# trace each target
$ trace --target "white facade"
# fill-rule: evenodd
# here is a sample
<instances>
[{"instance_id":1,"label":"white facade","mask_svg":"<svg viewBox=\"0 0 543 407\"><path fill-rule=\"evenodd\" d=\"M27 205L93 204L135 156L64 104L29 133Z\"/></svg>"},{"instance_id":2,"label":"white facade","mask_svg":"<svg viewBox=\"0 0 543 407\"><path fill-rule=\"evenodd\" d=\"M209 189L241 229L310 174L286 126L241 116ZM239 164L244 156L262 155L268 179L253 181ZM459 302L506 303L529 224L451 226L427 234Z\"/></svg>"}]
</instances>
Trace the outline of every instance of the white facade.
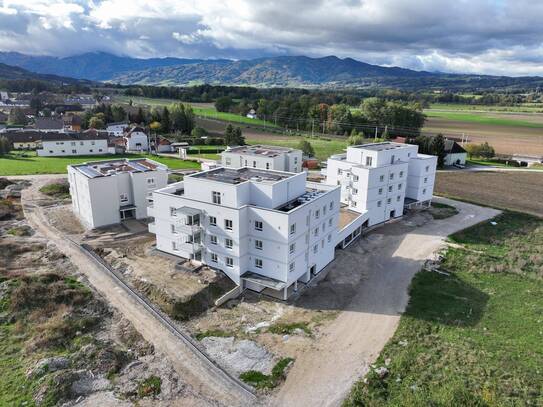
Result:
<instances>
[{"instance_id":1,"label":"white facade","mask_svg":"<svg viewBox=\"0 0 543 407\"><path fill-rule=\"evenodd\" d=\"M122 220L127 218L146 219L148 201L154 190L167 186L167 167L154 161L145 159L132 160L122 159L120 160L108 160L68 166L68 175L73 211L85 227L90 229L118 223Z\"/></svg>"},{"instance_id":2,"label":"white facade","mask_svg":"<svg viewBox=\"0 0 543 407\"><path fill-rule=\"evenodd\" d=\"M446 154L444 161L444 165L447 166L460 165L464 165L466 164L467 156L467 152L462 152L464 153L450 153Z\"/></svg>"},{"instance_id":3,"label":"white facade","mask_svg":"<svg viewBox=\"0 0 543 407\"><path fill-rule=\"evenodd\" d=\"M403 215L404 203L414 201L429 201L432 197L437 161L437 157L418 154L418 146L414 145L386 142L348 147L346 154L334 155L328 159L326 174L326 184L341 186L341 202L348 205L349 209L367 215L367 226L372 226Z\"/></svg>"},{"instance_id":4,"label":"white facade","mask_svg":"<svg viewBox=\"0 0 543 407\"><path fill-rule=\"evenodd\" d=\"M105 139L78 139L75 135L73 139L68 139L60 138L57 140L52 139L50 140L42 140L41 144L41 148L37 149L38 156L68 156L109 154L108 147L108 141Z\"/></svg>"},{"instance_id":5,"label":"white facade","mask_svg":"<svg viewBox=\"0 0 543 407\"><path fill-rule=\"evenodd\" d=\"M128 127L128 123L126 122L121 122L119 123L111 123L106 126L106 128L107 132L112 134L115 136L122 136L124 132L124 129Z\"/></svg>"},{"instance_id":6,"label":"white facade","mask_svg":"<svg viewBox=\"0 0 543 407\"><path fill-rule=\"evenodd\" d=\"M148 151L149 147L148 142L148 137L146 133L142 131L131 131L124 137L126 141L126 151L137 152Z\"/></svg>"},{"instance_id":7,"label":"white facade","mask_svg":"<svg viewBox=\"0 0 543 407\"><path fill-rule=\"evenodd\" d=\"M306 173L290 173L261 170L250 168L231 169L223 167L186 176L183 182L175 183L153 193L153 205L149 209L149 216L154 217L154 222L149 225L149 230L157 236L157 249L181 257L194 259L221 270L239 285L259 291L268 288L286 293L291 285L297 286L298 281L306 282L334 259L339 213L339 187L306 182Z\"/></svg>"},{"instance_id":8,"label":"white facade","mask_svg":"<svg viewBox=\"0 0 543 407\"><path fill-rule=\"evenodd\" d=\"M223 167L234 168L239 168L248 167L260 169L291 172L296 173L302 171L302 151L283 147L259 145L253 145L251 146L244 146L229 148L221 153L221 163Z\"/></svg>"}]
</instances>

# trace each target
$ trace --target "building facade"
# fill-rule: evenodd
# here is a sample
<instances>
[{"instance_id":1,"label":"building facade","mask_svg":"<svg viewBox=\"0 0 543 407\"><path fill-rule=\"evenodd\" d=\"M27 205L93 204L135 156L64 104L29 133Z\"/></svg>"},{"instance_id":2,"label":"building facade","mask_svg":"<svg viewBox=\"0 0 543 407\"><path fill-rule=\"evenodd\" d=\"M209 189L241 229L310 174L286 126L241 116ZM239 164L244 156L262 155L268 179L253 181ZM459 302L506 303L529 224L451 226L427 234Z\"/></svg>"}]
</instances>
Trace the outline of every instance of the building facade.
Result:
<instances>
[{"instance_id":1,"label":"building facade","mask_svg":"<svg viewBox=\"0 0 543 407\"><path fill-rule=\"evenodd\" d=\"M144 129L140 127L134 127L124 135L126 143L126 150L132 152L141 152L149 150L149 143L148 136Z\"/></svg>"},{"instance_id":2,"label":"building facade","mask_svg":"<svg viewBox=\"0 0 543 407\"><path fill-rule=\"evenodd\" d=\"M281 171L297 173L302 171L302 151L283 147L259 145L250 145L230 148L221 153L221 163L222 167L235 168L249 167L259 169Z\"/></svg>"},{"instance_id":3,"label":"building facade","mask_svg":"<svg viewBox=\"0 0 543 407\"><path fill-rule=\"evenodd\" d=\"M404 205L430 202L433 194L437 161L437 157L433 156L418 154L418 146L398 143L386 142L348 147L346 153L332 156L328 159L326 171L326 184L341 186L341 202L351 210L368 215L365 226L372 226L403 215Z\"/></svg>"},{"instance_id":4,"label":"building facade","mask_svg":"<svg viewBox=\"0 0 543 407\"><path fill-rule=\"evenodd\" d=\"M129 160L125 159L92 162L68 166L68 175L73 211L85 227L89 229L119 223L123 220L129 218L143 219L147 217L147 206L154 190L164 188L167 184L167 167L157 162L146 159Z\"/></svg>"},{"instance_id":5,"label":"building facade","mask_svg":"<svg viewBox=\"0 0 543 407\"><path fill-rule=\"evenodd\" d=\"M111 123L107 124L106 129L109 133L117 137L122 136L126 128L130 126L128 122L113 122L115 123Z\"/></svg>"},{"instance_id":6,"label":"building facade","mask_svg":"<svg viewBox=\"0 0 543 407\"><path fill-rule=\"evenodd\" d=\"M38 156L68 156L91 155L105 155L109 153L108 148L108 136L94 132L82 133L50 133L41 135L41 142L37 152Z\"/></svg>"},{"instance_id":7,"label":"building facade","mask_svg":"<svg viewBox=\"0 0 543 407\"><path fill-rule=\"evenodd\" d=\"M149 230L156 235L157 249L178 256L199 261L222 271L242 288L248 288L258 291L269 289L280 293L285 299L290 287L296 288L298 283L308 281L334 259L339 213L340 187L307 182L306 173L291 173L253 168L220 168L186 176L183 182L175 183L154 192L149 214L155 221L149 225Z\"/></svg>"}]
</instances>

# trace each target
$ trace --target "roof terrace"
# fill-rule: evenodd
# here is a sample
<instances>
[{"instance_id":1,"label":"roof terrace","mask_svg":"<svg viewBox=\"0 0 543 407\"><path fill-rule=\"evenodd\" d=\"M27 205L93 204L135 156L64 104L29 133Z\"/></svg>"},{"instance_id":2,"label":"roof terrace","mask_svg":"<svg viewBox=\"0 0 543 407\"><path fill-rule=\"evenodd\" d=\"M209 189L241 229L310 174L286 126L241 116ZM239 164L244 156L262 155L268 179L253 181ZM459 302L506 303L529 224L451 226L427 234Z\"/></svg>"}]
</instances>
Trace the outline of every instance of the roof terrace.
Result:
<instances>
[{"instance_id":1,"label":"roof terrace","mask_svg":"<svg viewBox=\"0 0 543 407\"><path fill-rule=\"evenodd\" d=\"M154 161L145 159L137 159L133 160L125 159L119 159L115 160L109 160L90 162L71 166L90 178L95 178L99 177L112 176L122 173L133 172L144 172L153 171L159 169L165 169L166 167Z\"/></svg>"},{"instance_id":2,"label":"roof terrace","mask_svg":"<svg viewBox=\"0 0 543 407\"><path fill-rule=\"evenodd\" d=\"M291 173L250 168L245 167L236 169L220 167L219 168L208 171L197 173L189 176L196 178L203 179L230 184L239 184L248 181L272 183L278 182L287 179L296 175Z\"/></svg>"}]
</instances>

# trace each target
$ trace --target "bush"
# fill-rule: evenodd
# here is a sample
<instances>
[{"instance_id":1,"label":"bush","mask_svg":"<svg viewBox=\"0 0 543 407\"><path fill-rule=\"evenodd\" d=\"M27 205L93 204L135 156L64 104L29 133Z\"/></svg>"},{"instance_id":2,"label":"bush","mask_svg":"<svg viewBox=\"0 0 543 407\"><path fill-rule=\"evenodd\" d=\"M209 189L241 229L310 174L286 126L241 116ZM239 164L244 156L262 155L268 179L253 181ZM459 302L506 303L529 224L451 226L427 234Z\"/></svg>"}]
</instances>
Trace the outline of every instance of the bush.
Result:
<instances>
[{"instance_id":1,"label":"bush","mask_svg":"<svg viewBox=\"0 0 543 407\"><path fill-rule=\"evenodd\" d=\"M161 393L161 378L153 375L139 383L138 388L138 396L141 398L151 396L155 396Z\"/></svg>"},{"instance_id":2,"label":"bush","mask_svg":"<svg viewBox=\"0 0 543 407\"><path fill-rule=\"evenodd\" d=\"M40 187L40 192L46 195L53 197L62 199L70 197L70 188L68 182L60 182L56 183L52 183L48 184L41 188Z\"/></svg>"},{"instance_id":3,"label":"bush","mask_svg":"<svg viewBox=\"0 0 543 407\"><path fill-rule=\"evenodd\" d=\"M276 387L285 377L285 371L287 368L294 360L293 358L288 358L288 357L280 360L272 369L271 375L267 375L262 373L258 371L252 370L244 372L239 376L241 380L248 384L249 384L258 389L271 389Z\"/></svg>"}]
</instances>

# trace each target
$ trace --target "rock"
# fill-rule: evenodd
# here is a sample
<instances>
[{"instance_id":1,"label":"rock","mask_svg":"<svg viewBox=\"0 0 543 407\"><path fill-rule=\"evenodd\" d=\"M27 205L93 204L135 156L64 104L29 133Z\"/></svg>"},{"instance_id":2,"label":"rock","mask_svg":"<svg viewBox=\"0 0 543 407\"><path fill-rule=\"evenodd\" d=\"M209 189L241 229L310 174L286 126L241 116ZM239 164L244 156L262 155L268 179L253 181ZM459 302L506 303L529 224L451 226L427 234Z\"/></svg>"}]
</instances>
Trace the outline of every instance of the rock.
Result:
<instances>
[{"instance_id":1,"label":"rock","mask_svg":"<svg viewBox=\"0 0 543 407\"><path fill-rule=\"evenodd\" d=\"M298 335L305 335L305 331L299 328L295 328L293 331L293 334Z\"/></svg>"},{"instance_id":2,"label":"rock","mask_svg":"<svg viewBox=\"0 0 543 407\"><path fill-rule=\"evenodd\" d=\"M85 396L99 391L107 390L110 386L110 382L105 377L101 376L94 376L91 371L86 371L79 374L79 379L73 382L71 386L71 391L75 397L81 395Z\"/></svg>"},{"instance_id":3,"label":"rock","mask_svg":"<svg viewBox=\"0 0 543 407\"><path fill-rule=\"evenodd\" d=\"M40 376L46 373L60 370L65 369L69 367L71 363L69 359L60 356L58 357L52 357L40 360L33 368L26 372L27 378Z\"/></svg>"},{"instance_id":4,"label":"rock","mask_svg":"<svg viewBox=\"0 0 543 407\"><path fill-rule=\"evenodd\" d=\"M385 360L385 366L389 366L391 362L391 360L392 359L388 358L386 359Z\"/></svg>"},{"instance_id":5,"label":"rock","mask_svg":"<svg viewBox=\"0 0 543 407\"><path fill-rule=\"evenodd\" d=\"M375 368L375 372L378 376L381 379L385 378L388 375L389 371L386 367L380 367L376 369Z\"/></svg>"},{"instance_id":6,"label":"rock","mask_svg":"<svg viewBox=\"0 0 543 407\"><path fill-rule=\"evenodd\" d=\"M288 340L290 336L288 335L283 335L282 339L284 340L282 341L287 341Z\"/></svg>"}]
</instances>

